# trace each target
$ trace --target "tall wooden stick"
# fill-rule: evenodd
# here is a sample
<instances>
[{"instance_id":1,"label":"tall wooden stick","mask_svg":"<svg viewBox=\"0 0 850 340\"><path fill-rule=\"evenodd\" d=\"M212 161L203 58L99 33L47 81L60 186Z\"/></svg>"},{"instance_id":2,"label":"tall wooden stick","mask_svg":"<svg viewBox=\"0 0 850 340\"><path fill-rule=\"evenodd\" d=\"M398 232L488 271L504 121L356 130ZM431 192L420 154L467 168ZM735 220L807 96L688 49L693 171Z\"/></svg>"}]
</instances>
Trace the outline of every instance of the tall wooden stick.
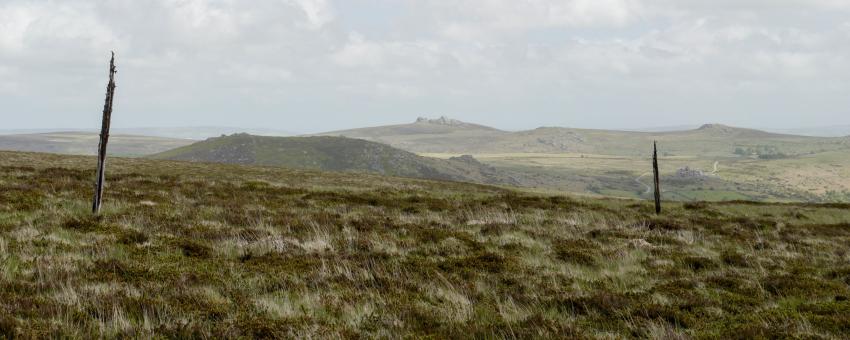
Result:
<instances>
[{"instance_id":1,"label":"tall wooden stick","mask_svg":"<svg viewBox=\"0 0 850 340\"><path fill-rule=\"evenodd\" d=\"M655 208L656 214L661 214L661 201L660 180L658 164L657 153L657 142L653 141L653 161L654 183L654 192Z\"/></svg>"},{"instance_id":2,"label":"tall wooden stick","mask_svg":"<svg viewBox=\"0 0 850 340\"><path fill-rule=\"evenodd\" d=\"M92 210L93 214L98 214L100 210L105 179L105 165L107 148L115 88L114 77L116 73L115 60L115 55L112 51L109 69L109 81L107 86L106 97L103 112L102 124L98 149L98 162Z\"/></svg>"}]
</instances>

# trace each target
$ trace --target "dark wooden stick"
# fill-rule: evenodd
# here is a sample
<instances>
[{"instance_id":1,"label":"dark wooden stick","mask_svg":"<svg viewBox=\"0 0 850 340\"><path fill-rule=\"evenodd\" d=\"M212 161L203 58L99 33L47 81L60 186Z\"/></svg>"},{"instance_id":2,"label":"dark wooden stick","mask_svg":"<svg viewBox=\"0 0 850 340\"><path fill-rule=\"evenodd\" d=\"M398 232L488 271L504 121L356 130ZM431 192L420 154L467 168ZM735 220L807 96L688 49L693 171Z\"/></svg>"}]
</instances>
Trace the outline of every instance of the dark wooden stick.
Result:
<instances>
[{"instance_id":1,"label":"dark wooden stick","mask_svg":"<svg viewBox=\"0 0 850 340\"><path fill-rule=\"evenodd\" d=\"M107 148L114 95L116 86L114 81L114 77L116 73L115 60L115 54L112 52L109 69L109 81L107 86L106 97L103 112L102 124L98 149L98 160L95 187L92 210L93 214L98 214L100 210L105 179L105 165Z\"/></svg>"},{"instance_id":2,"label":"dark wooden stick","mask_svg":"<svg viewBox=\"0 0 850 340\"><path fill-rule=\"evenodd\" d=\"M655 208L656 214L661 214L661 201L660 180L658 164L657 153L657 142L654 141L653 146L653 161L654 183L654 192Z\"/></svg>"}]
</instances>

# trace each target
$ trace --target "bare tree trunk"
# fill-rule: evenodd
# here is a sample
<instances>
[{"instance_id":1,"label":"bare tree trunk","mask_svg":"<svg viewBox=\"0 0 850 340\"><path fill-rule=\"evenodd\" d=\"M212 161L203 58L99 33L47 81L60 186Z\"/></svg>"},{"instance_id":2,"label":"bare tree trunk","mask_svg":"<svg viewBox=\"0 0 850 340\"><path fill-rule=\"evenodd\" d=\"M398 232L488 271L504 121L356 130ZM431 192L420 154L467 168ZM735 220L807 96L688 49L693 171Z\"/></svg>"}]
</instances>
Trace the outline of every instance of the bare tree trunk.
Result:
<instances>
[{"instance_id":1,"label":"bare tree trunk","mask_svg":"<svg viewBox=\"0 0 850 340\"><path fill-rule=\"evenodd\" d=\"M657 153L657 142L654 141L653 146L653 161L654 183L654 192L655 208L656 214L661 214L661 199L660 180L658 164Z\"/></svg>"},{"instance_id":2,"label":"bare tree trunk","mask_svg":"<svg viewBox=\"0 0 850 340\"><path fill-rule=\"evenodd\" d=\"M109 81L107 87L105 103L103 111L103 117L98 150L98 157L97 172L95 186L95 190L92 209L93 214L98 214L100 210L105 179L105 165L107 148L114 95L116 86L114 81L114 77L116 73L115 60L115 54L112 52L109 69Z\"/></svg>"}]
</instances>

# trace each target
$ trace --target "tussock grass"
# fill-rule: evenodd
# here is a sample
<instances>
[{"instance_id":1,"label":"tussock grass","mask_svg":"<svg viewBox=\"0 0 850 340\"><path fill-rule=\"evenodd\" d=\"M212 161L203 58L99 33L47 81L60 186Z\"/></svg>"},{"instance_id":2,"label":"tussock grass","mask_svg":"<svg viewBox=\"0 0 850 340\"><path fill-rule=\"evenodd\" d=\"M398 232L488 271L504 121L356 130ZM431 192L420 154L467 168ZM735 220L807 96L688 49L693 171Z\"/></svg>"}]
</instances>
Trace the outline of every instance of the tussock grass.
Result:
<instances>
[{"instance_id":1,"label":"tussock grass","mask_svg":"<svg viewBox=\"0 0 850 340\"><path fill-rule=\"evenodd\" d=\"M482 185L256 167L201 164L117 158L110 161L104 211L98 218L87 214L94 158L0 152L0 334L12 337L353 337L521 338L538 337L602 338L752 338L765 337L844 338L850 331L850 211L842 205L723 203L669 204L663 217L652 216L650 205L641 202L533 195Z\"/></svg>"}]
</instances>

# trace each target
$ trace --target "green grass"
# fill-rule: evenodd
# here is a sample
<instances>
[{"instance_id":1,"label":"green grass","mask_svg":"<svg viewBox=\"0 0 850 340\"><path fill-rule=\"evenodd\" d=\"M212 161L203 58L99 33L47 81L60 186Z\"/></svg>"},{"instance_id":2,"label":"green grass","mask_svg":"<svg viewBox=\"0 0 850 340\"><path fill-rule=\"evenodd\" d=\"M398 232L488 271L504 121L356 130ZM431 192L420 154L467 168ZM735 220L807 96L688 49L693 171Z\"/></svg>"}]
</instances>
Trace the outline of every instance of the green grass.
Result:
<instances>
[{"instance_id":1,"label":"green grass","mask_svg":"<svg viewBox=\"0 0 850 340\"><path fill-rule=\"evenodd\" d=\"M734 191L722 190L680 190L678 191L670 192L667 196L677 200L684 201L723 201L746 200L750 199L750 197Z\"/></svg>"},{"instance_id":2,"label":"green grass","mask_svg":"<svg viewBox=\"0 0 850 340\"><path fill-rule=\"evenodd\" d=\"M850 205L780 204L742 202L666 204L663 217L654 217L648 202L530 194L481 185L274 168L109 158L104 211L99 218L88 214L95 158L0 152L0 336L31 338L56 337L242 337L625 338L845 338L850 330Z\"/></svg>"}]
</instances>

